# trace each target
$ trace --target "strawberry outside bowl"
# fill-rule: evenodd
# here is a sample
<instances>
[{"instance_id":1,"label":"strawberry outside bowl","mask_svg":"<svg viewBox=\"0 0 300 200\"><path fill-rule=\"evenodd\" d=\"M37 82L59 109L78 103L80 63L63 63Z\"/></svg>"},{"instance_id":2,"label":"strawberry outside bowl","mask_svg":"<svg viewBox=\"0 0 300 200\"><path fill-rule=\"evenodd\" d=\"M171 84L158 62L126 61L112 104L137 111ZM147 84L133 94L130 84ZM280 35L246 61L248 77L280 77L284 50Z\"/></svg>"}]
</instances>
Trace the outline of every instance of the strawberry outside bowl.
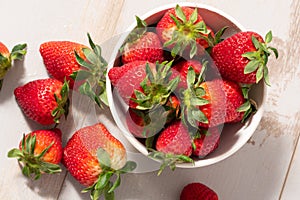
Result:
<instances>
[{"instance_id":1,"label":"strawberry outside bowl","mask_svg":"<svg viewBox=\"0 0 300 200\"><path fill-rule=\"evenodd\" d=\"M266 95L266 89L262 80L259 83L253 86L248 96L255 101L257 105L257 112L248 120L245 123L225 124L222 130L218 147L216 150L205 157L200 159L194 159L194 163L180 163L176 164L176 167L183 168L193 168L207 166L221 161L229 157L239 150L252 136L259 124L263 114L263 107ZM228 27L222 38L226 38L238 32L245 31L246 29L232 17L222 11L210 6L202 4L184 2L186 3L177 3L181 7L185 6L198 9L198 12L202 17L206 24L215 32L226 26ZM127 140L142 154L146 157L148 156L149 152L145 145L138 139L132 135L128 129L125 116L128 109L128 105L126 105L118 94L114 89L108 77L107 78L107 93L110 109L113 117L117 125L124 135ZM175 8L177 4L169 4L154 9L139 17L146 21L149 26L157 23L168 9ZM114 66L118 66L119 62L119 50L129 32L131 31L136 27L136 23L134 23L127 29L126 34L122 34L118 40L109 63L108 71ZM157 170L157 165L153 165L155 169L152 170Z\"/></svg>"}]
</instances>

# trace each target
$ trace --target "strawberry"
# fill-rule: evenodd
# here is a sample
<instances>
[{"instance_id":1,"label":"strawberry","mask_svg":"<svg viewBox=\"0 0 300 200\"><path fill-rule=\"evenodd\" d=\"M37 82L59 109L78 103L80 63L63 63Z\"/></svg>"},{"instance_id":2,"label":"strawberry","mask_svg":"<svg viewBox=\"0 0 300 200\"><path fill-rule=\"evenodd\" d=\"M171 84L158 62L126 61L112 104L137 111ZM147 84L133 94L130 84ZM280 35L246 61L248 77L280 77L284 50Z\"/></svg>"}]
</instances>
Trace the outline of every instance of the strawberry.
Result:
<instances>
[{"instance_id":1,"label":"strawberry","mask_svg":"<svg viewBox=\"0 0 300 200\"><path fill-rule=\"evenodd\" d=\"M171 79L170 78L172 74L172 68L171 70L172 61L167 63L166 61L160 64L157 62L156 64L150 63L146 61L133 61L135 62L128 63L119 67L114 67L109 71L108 75L112 83L112 84L127 105L128 104L131 108L143 109L144 110L153 108L156 105L164 105L167 101L171 93L175 90L177 86L179 81L179 77Z\"/></svg>"},{"instance_id":2,"label":"strawberry","mask_svg":"<svg viewBox=\"0 0 300 200\"><path fill-rule=\"evenodd\" d=\"M1 91L3 80L8 71L11 67L12 65L12 61L17 60L22 60L25 54L26 54L26 50L27 44L19 44L13 47L12 51L10 53L7 47L1 42L0 43L0 91Z\"/></svg>"},{"instance_id":3,"label":"strawberry","mask_svg":"<svg viewBox=\"0 0 300 200\"><path fill-rule=\"evenodd\" d=\"M266 84L269 85L268 70L267 66L268 58L271 54L271 51L273 51L277 59L278 53L276 49L272 47L267 47L268 43L272 41L272 35L271 31L266 34L265 41L263 39L259 34L249 31L237 33L221 42L213 47L211 53L212 58L222 77L236 82L249 84L258 83L263 77Z\"/></svg>"},{"instance_id":4,"label":"strawberry","mask_svg":"<svg viewBox=\"0 0 300 200\"><path fill-rule=\"evenodd\" d=\"M91 195L92 199L97 199L104 193L105 197L111 197L115 188L119 186L120 182L120 174L131 171L136 167L136 163L127 160L126 151L122 143L110 134L106 127L101 122L93 125L82 128L76 131L69 140L64 148L63 157L63 163L72 176L83 185L88 187L82 191L85 192L91 191ZM109 180L114 174L117 176L116 181L113 183Z\"/></svg>"},{"instance_id":5,"label":"strawberry","mask_svg":"<svg viewBox=\"0 0 300 200\"><path fill-rule=\"evenodd\" d=\"M68 111L69 102L68 97L69 88L67 82L63 83L58 80L50 78L42 79L36 80L29 82L24 85L18 87L14 90L14 94L17 102L24 113L27 117L43 125L49 125L55 123L59 123L59 120L62 115L67 115Z\"/></svg>"},{"instance_id":6,"label":"strawberry","mask_svg":"<svg viewBox=\"0 0 300 200\"><path fill-rule=\"evenodd\" d=\"M195 156L202 158L206 156L212 152L217 148L219 144L220 134L221 134L219 129L217 128L219 127L211 127L210 129L206 130L201 130L200 128L200 135L199 133L197 138L196 136L193 141L193 150L192 154Z\"/></svg>"},{"instance_id":7,"label":"strawberry","mask_svg":"<svg viewBox=\"0 0 300 200\"><path fill-rule=\"evenodd\" d=\"M186 185L182 190L180 196L180 200L218 200L218 196L215 191L212 190L212 189L202 183L194 182Z\"/></svg>"},{"instance_id":8,"label":"strawberry","mask_svg":"<svg viewBox=\"0 0 300 200\"><path fill-rule=\"evenodd\" d=\"M188 88L182 92L181 99L182 97L182 118L185 123L197 128L199 126L204 128L213 127L225 123L235 122L240 121L249 117L251 113L255 111L249 100L244 98L244 94L242 90L238 84L234 82L226 80L216 79L209 81L202 82L201 77L201 73L197 78L194 70L190 68L187 76Z\"/></svg>"},{"instance_id":9,"label":"strawberry","mask_svg":"<svg viewBox=\"0 0 300 200\"><path fill-rule=\"evenodd\" d=\"M58 165L62 159L62 155L63 151L61 138L62 132L56 128L51 130L37 130L23 136L23 138L19 145L19 149L13 149L8 152L8 157L13 158L17 158L22 165L22 171L25 176L29 177L34 174L34 179L39 179L42 174L47 173L51 174L61 172L60 166Z\"/></svg>"},{"instance_id":10,"label":"strawberry","mask_svg":"<svg viewBox=\"0 0 300 200\"><path fill-rule=\"evenodd\" d=\"M192 153L192 140L189 133L188 128L179 120L175 120L170 123L159 135L156 142L155 146L156 150L152 150L149 154L149 157L162 162L162 164L159 170L158 174L159 176L166 166L169 166L173 170L175 169L176 163L185 162L194 162L190 157Z\"/></svg>"},{"instance_id":11,"label":"strawberry","mask_svg":"<svg viewBox=\"0 0 300 200\"><path fill-rule=\"evenodd\" d=\"M70 88L73 88L74 84L74 79L71 78L72 73L80 70L81 66L76 62L75 51L82 57L84 57L83 48L89 48L84 45L75 42L67 41L48 41L50 42L45 42L41 44L39 50L41 55L43 59L44 64L49 74L56 79L62 82L66 79L69 83Z\"/></svg>"},{"instance_id":12,"label":"strawberry","mask_svg":"<svg viewBox=\"0 0 300 200\"><path fill-rule=\"evenodd\" d=\"M177 4L175 8L169 9L160 20L157 25L156 30L158 35L165 47L172 49L171 52L173 56L182 55L185 49L188 50L190 58L193 58L199 51L203 51L203 48L207 48L209 45L209 34L213 35L212 30L208 29L204 22L202 18L198 13L197 8L193 9L188 7L181 7Z\"/></svg>"},{"instance_id":13,"label":"strawberry","mask_svg":"<svg viewBox=\"0 0 300 200\"><path fill-rule=\"evenodd\" d=\"M79 88L80 93L88 96L97 103L98 107L102 107L102 104L108 105L105 86L106 84L107 63L101 55L101 49L99 45L95 45L88 33L88 38L91 48L79 43L68 41L51 41L40 44L40 53L43 59L46 68L49 74L53 77L63 82L66 79L69 83L70 88ZM76 85L74 85L76 80ZM96 93L95 91L99 91Z\"/></svg>"},{"instance_id":14,"label":"strawberry","mask_svg":"<svg viewBox=\"0 0 300 200\"><path fill-rule=\"evenodd\" d=\"M153 32L147 31L147 26L146 22L142 20L138 17L136 16L137 23L137 27L130 33L123 46L121 47L122 59L123 64L139 60L142 61L147 61L155 63L156 61L161 62L164 60L163 53L163 48L159 38L158 38L157 34Z\"/></svg>"}]
</instances>

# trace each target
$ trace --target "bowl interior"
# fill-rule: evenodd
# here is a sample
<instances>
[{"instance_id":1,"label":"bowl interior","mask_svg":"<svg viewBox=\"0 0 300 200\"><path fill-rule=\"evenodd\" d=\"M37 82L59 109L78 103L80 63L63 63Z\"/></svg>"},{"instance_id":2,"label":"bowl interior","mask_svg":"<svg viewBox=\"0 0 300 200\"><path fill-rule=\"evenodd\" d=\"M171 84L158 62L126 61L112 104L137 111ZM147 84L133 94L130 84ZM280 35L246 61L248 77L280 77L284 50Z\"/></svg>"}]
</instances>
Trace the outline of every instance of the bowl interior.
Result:
<instances>
[{"instance_id":1,"label":"bowl interior","mask_svg":"<svg viewBox=\"0 0 300 200\"><path fill-rule=\"evenodd\" d=\"M233 124L225 125L222 131L219 147L212 153L203 159L196 160L194 164L188 163L177 164L177 167L188 168L206 166L220 161L230 156L243 146L249 139L252 135L257 127L262 116L263 109L262 109L265 93L265 88L263 83L260 83L252 88L250 92L250 97L257 102L258 110L246 124ZM231 17L221 11L211 7L200 4L190 3L186 3L180 6L197 7L200 15L201 15L208 26L215 32L228 25L228 28L223 36L225 38L235 33L246 30L240 24ZM113 117L117 125L131 144L140 152L145 155L148 155L148 152L144 145L129 132L125 121L125 116L128 106L123 101L115 90L114 91L111 85L109 79L107 79L107 85L108 99ZM155 24L163 15L167 9L175 7L175 4L171 4L153 10L141 17L146 21L148 25ZM119 62L117 58L111 66L109 67L118 66ZM114 54L114 58L118 57L118 53L119 45ZM128 31L132 30L135 26L135 22L129 27ZM122 44L125 38L121 37L119 44Z\"/></svg>"}]
</instances>

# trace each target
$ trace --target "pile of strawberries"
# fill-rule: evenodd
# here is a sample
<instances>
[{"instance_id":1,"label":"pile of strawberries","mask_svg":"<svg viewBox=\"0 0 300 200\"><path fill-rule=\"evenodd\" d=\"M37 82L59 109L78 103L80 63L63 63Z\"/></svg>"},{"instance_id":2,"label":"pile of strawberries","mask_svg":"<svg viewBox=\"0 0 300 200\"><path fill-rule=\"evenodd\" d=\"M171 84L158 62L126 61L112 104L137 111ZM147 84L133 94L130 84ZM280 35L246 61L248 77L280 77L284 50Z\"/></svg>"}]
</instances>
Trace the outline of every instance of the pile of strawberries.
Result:
<instances>
[{"instance_id":1,"label":"pile of strawberries","mask_svg":"<svg viewBox=\"0 0 300 200\"><path fill-rule=\"evenodd\" d=\"M161 171L164 167L169 166L174 169L176 163L183 162L192 162L196 159L203 158L215 150L218 146L222 127L226 123L245 122L256 109L254 101L249 98L248 93L252 86L263 80L269 86L267 62L272 51L277 56L277 50L266 45L272 40L272 32L268 33L264 39L258 34L254 32L240 32L224 40L220 37L226 30L227 26L215 33L204 21L197 9L177 6L166 11L156 24L147 25L146 22L137 17L137 26L129 35L120 49L120 55L114 67L109 70L108 75L113 87L113 92L120 96L124 102L129 107L126 113L126 124L129 131L149 148L149 156L162 162Z\"/></svg>"},{"instance_id":2,"label":"pile of strawberries","mask_svg":"<svg viewBox=\"0 0 300 200\"><path fill-rule=\"evenodd\" d=\"M106 93L106 76L108 76L114 89L129 107L126 113L126 123L129 131L149 148L149 157L163 161L159 174L167 166L175 168L176 163L193 161L208 155L218 147L222 126L226 123L244 122L256 111L255 102L249 98L248 93L252 86L263 80L269 86L267 62L272 51L278 56L277 50L266 45L272 40L272 32L268 33L264 39L255 32L240 32L225 40L221 39L226 27L217 32L206 25L197 9L177 6L167 10L157 24L146 25L146 22L137 17L137 26L129 35L120 49L120 58L116 60L117 65L107 71L108 64L101 55L101 48L88 36L90 47L75 42L65 41L51 41L41 44L39 50L50 78L34 80L15 88L14 93L17 102L24 115L39 124L48 127L54 125L51 129L34 130L23 136L18 148L8 151L8 157L17 158L22 167L22 172L25 176L37 179L44 173L61 173L60 162L64 165L73 177L86 187L83 192L91 192L91 199L98 199L102 194L107 199L114 199L114 191L120 184L120 175L134 170L137 164L127 160L126 151L122 143L111 135L105 126L100 123L78 129L63 148L61 130L57 127L63 115L67 116L70 102L69 97L72 90L88 96L101 108L108 105ZM26 53L26 44L15 46L11 52L0 42L0 88L13 60L21 60ZM205 194L203 198L217 199L217 195L206 186L194 184L183 190L181 199L190 199L191 192ZM114 182L110 179L115 175Z\"/></svg>"},{"instance_id":3,"label":"pile of strawberries","mask_svg":"<svg viewBox=\"0 0 300 200\"><path fill-rule=\"evenodd\" d=\"M42 79L34 80L15 88L14 93L16 101L26 117L47 128L33 131L25 135L19 144L19 148L14 148L8 152L8 157L13 158L17 158L22 167L22 173L26 176L35 179L39 179L43 173L47 173L52 174L61 172L61 168L59 164L62 163L73 177L86 187L82 192L90 192L91 199L97 199L103 195L107 199L114 199L114 191L120 184L121 174L129 172L136 168L136 162L128 161L124 145L110 133L106 127L101 123L96 124L81 128L73 134L64 148L62 142L62 132L57 126L60 122L61 117L68 114L71 92L70 88L93 99L100 108L107 105L105 82L107 68L107 64L101 55L101 49L99 45L94 44L88 33L90 48L78 43L67 41L50 41L41 44L39 49L46 68L51 77ZM22 45L10 53L4 54L0 51L0 56L5 55L9 59L14 58L17 53L19 60L26 53L25 49L26 45ZM114 176L114 180L110 178Z\"/></svg>"}]
</instances>

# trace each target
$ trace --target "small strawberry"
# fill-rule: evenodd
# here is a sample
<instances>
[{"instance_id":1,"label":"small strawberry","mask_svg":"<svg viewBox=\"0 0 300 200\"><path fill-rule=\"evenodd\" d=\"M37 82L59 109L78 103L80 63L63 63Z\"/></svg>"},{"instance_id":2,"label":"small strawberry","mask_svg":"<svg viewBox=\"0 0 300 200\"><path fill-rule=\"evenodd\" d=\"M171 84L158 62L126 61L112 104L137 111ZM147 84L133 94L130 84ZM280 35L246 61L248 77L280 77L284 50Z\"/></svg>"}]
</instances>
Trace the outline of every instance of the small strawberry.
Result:
<instances>
[{"instance_id":1,"label":"small strawberry","mask_svg":"<svg viewBox=\"0 0 300 200\"><path fill-rule=\"evenodd\" d=\"M156 26L156 30L158 35L165 47L172 49L171 52L173 56L182 55L185 50L188 50L190 58L192 58L200 51L204 51L200 49L209 47L209 34L213 34L211 30L208 29L204 22L202 18L198 13L197 8L193 9L188 7L181 7L177 4L176 8L169 9L160 20Z\"/></svg>"},{"instance_id":2,"label":"small strawberry","mask_svg":"<svg viewBox=\"0 0 300 200\"><path fill-rule=\"evenodd\" d=\"M187 184L183 189L182 189L180 197L180 200L218 200L218 195L212 189L205 185L201 183L195 182Z\"/></svg>"},{"instance_id":3,"label":"small strawberry","mask_svg":"<svg viewBox=\"0 0 300 200\"><path fill-rule=\"evenodd\" d=\"M153 64L146 61L137 61L128 63L120 67L114 67L109 71L108 75L112 83L112 84L127 105L128 105L132 108L147 110L145 109L151 109L157 105L163 105L167 102L170 95L175 90L177 86L179 81L179 77L177 77L170 79L173 72L171 68L172 62L166 62Z\"/></svg>"},{"instance_id":4,"label":"small strawberry","mask_svg":"<svg viewBox=\"0 0 300 200\"><path fill-rule=\"evenodd\" d=\"M8 157L13 158L17 158L20 163L21 163L22 167L22 172L25 176L30 177L34 174L34 180L39 179L42 174L47 173L51 174L61 172L60 166L58 165L62 159L62 155L63 151L61 138L62 132L56 128L51 130L40 130L34 131L26 135L24 135L22 140L19 145L19 149L13 149L8 152Z\"/></svg>"},{"instance_id":5,"label":"small strawberry","mask_svg":"<svg viewBox=\"0 0 300 200\"><path fill-rule=\"evenodd\" d=\"M200 132L197 136L199 137L195 137L193 142L193 150L192 154L197 157L202 158L206 156L212 152L218 147L220 138L220 129L219 131L218 127L211 127L210 129L206 130L200 130Z\"/></svg>"},{"instance_id":6,"label":"small strawberry","mask_svg":"<svg viewBox=\"0 0 300 200\"><path fill-rule=\"evenodd\" d=\"M26 54L26 50L27 44L19 44L13 47L12 51L10 53L7 47L1 42L0 43L0 91L1 91L3 80L8 71L11 67L12 65L12 61L17 60L22 60L25 54Z\"/></svg>"},{"instance_id":7,"label":"small strawberry","mask_svg":"<svg viewBox=\"0 0 300 200\"><path fill-rule=\"evenodd\" d=\"M137 25L137 26L129 35L121 49L122 59L123 64L139 60L140 61L147 61L155 63L156 61L161 62L164 60L163 53L163 48L159 38L158 38L157 34L153 32L147 31L147 26L146 22L142 20L138 17L136 15Z\"/></svg>"},{"instance_id":8,"label":"small strawberry","mask_svg":"<svg viewBox=\"0 0 300 200\"><path fill-rule=\"evenodd\" d=\"M53 77L63 82L66 79L69 83L70 88L79 88L80 93L88 96L97 103L98 107L102 107L102 104L108 105L106 93L106 83L107 63L101 55L101 47L93 42L89 34L88 33L88 38L91 48L79 43L67 41L52 41L46 42L40 45L40 53L43 59L46 68L49 74Z\"/></svg>"},{"instance_id":9,"label":"small strawberry","mask_svg":"<svg viewBox=\"0 0 300 200\"><path fill-rule=\"evenodd\" d=\"M258 34L254 32L246 31L248 32L239 32L219 43L212 48L211 55L214 61L216 66L219 70L222 77L230 80L242 83L250 84L257 83L263 78L266 84L269 85L268 70L267 66L268 58L271 54L271 51L273 51L277 59L278 53L276 49L272 47L267 46L272 40L272 34L270 30L267 34L264 41L262 37Z\"/></svg>"},{"instance_id":10,"label":"small strawberry","mask_svg":"<svg viewBox=\"0 0 300 200\"><path fill-rule=\"evenodd\" d=\"M158 175L163 171L165 167L169 166L173 170L175 169L176 163L185 162L193 162L193 160L189 157L192 153L192 140L189 133L188 129L179 119L170 123L160 134L157 139L155 146L156 150L151 150L153 151L149 153L149 157L158 160L162 162Z\"/></svg>"},{"instance_id":11,"label":"small strawberry","mask_svg":"<svg viewBox=\"0 0 300 200\"><path fill-rule=\"evenodd\" d=\"M99 123L89 126L80 129L74 133L65 146L63 156L63 163L72 176L83 185L88 187L81 192L86 192L91 191L91 199L98 199L103 194L105 195L105 199L113 199L113 190L120 185L120 174L132 171L136 166L135 162L127 161L126 151L122 143L110 134L110 133L103 124ZM116 179L114 183L109 180L115 173Z\"/></svg>"},{"instance_id":12,"label":"small strawberry","mask_svg":"<svg viewBox=\"0 0 300 200\"><path fill-rule=\"evenodd\" d=\"M58 80L50 78L46 79L41 79L32 81L22 86L17 87L14 91L14 94L17 102L24 113L27 117L43 125L49 125L55 123L59 123L59 118L63 115L67 116L69 103L68 96L69 88L67 82L63 83Z\"/></svg>"}]
</instances>

